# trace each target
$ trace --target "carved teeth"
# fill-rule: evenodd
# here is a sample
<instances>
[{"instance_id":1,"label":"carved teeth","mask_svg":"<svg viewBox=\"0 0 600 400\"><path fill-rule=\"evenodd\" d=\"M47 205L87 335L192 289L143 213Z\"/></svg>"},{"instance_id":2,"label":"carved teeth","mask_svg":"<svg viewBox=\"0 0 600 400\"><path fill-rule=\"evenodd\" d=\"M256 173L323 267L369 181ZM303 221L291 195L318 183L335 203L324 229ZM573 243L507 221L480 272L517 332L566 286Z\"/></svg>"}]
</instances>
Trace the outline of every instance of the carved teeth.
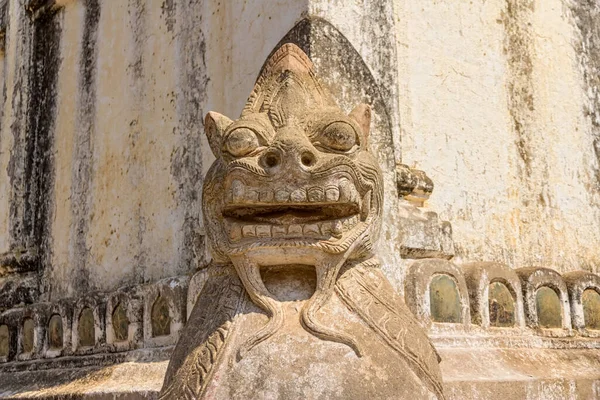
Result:
<instances>
[{"instance_id":1,"label":"carved teeth","mask_svg":"<svg viewBox=\"0 0 600 400\"><path fill-rule=\"evenodd\" d=\"M277 190L275 194L275 200L278 202L288 202L290 193L288 191L281 189L279 190Z\"/></svg>"},{"instance_id":2,"label":"carved teeth","mask_svg":"<svg viewBox=\"0 0 600 400\"><path fill-rule=\"evenodd\" d=\"M307 194L305 190L303 189L298 189L292 192L290 197L292 202L306 202L307 200Z\"/></svg>"},{"instance_id":3,"label":"carved teeth","mask_svg":"<svg viewBox=\"0 0 600 400\"><path fill-rule=\"evenodd\" d=\"M339 220L333 222L331 231L333 236L337 238L341 237L343 232L343 226L341 221Z\"/></svg>"},{"instance_id":4,"label":"carved teeth","mask_svg":"<svg viewBox=\"0 0 600 400\"><path fill-rule=\"evenodd\" d=\"M266 204L275 203L299 203L312 202L316 203L325 202L330 203L337 202L358 204L360 206L365 199L361 197L353 183L348 178L342 178L337 186L320 187L316 186L308 188L279 188L274 191L251 187L246 186L241 180L235 179L233 180L229 189L226 194L225 202L232 203Z\"/></svg>"},{"instance_id":5,"label":"carved teeth","mask_svg":"<svg viewBox=\"0 0 600 400\"><path fill-rule=\"evenodd\" d=\"M314 238L328 238L332 237L339 238L345 233L354 228L360 221L358 214L348 217L333 221L327 221L302 225L301 224L283 225L269 225L265 224L259 225L250 224L244 225L237 223L230 224L229 236L231 241L236 241L245 238L282 238L286 237L291 238L299 238L303 237Z\"/></svg>"},{"instance_id":6,"label":"carved teeth","mask_svg":"<svg viewBox=\"0 0 600 400\"><path fill-rule=\"evenodd\" d=\"M346 179L342 179L339 184L339 188L340 192L339 201L342 202L346 202L350 201L352 184Z\"/></svg>"},{"instance_id":7,"label":"carved teeth","mask_svg":"<svg viewBox=\"0 0 600 400\"><path fill-rule=\"evenodd\" d=\"M242 227L242 233L243 237L254 237L256 236L256 232L255 227L254 225L246 225Z\"/></svg>"},{"instance_id":8,"label":"carved teeth","mask_svg":"<svg viewBox=\"0 0 600 400\"><path fill-rule=\"evenodd\" d=\"M296 224L294 225L290 225L288 229L288 236L301 236L302 234L302 226L300 225L296 225Z\"/></svg>"},{"instance_id":9,"label":"carved teeth","mask_svg":"<svg viewBox=\"0 0 600 400\"><path fill-rule=\"evenodd\" d=\"M311 202L322 202L323 200L324 195L324 191L322 188L318 187L313 187L308 190L308 200Z\"/></svg>"},{"instance_id":10,"label":"carved teeth","mask_svg":"<svg viewBox=\"0 0 600 400\"><path fill-rule=\"evenodd\" d=\"M248 202L255 203L259 201L259 192L256 190L246 190L246 201Z\"/></svg>"},{"instance_id":11,"label":"carved teeth","mask_svg":"<svg viewBox=\"0 0 600 400\"><path fill-rule=\"evenodd\" d=\"M308 224L304 226L303 232L305 236L319 236L320 234L319 228L317 224Z\"/></svg>"},{"instance_id":12,"label":"carved teeth","mask_svg":"<svg viewBox=\"0 0 600 400\"><path fill-rule=\"evenodd\" d=\"M244 185L241 181L237 180L234 180L231 185L232 191L232 201L235 202L239 202L243 201L244 193L245 189Z\"/></svg>"},{"instance_id":13,"label":"carved teeth","mask_svg":"<svg viewBox=\"0 0 600 400\"><path fill-rule=\"evenodd\" d=\"M330 236L332 233L332 222L325 222L320 224L321 232L322 235L325 236Z\"/></svg>"},{"instance_id":14,"label":"carved teeth","mask_svg":"<svg viewBox=\"0 0 600 400\"><path fill-rule=\"evenodd\" d=\"M273 202L274 196L274 194L272 190L267 190L265 191L260 191L259 196L259 201L262 202Z\"/></svg>"},{"instance_id":15,"label":"carved teeth","mask_svg":"<svg viewBox=\"0 0 600 400\"><path fill-rule=\"evenodd\" d=\"M339 189L334 187L330 187L325 190L325 197L327 201L331 202L335 202L339 200L340 194Z\"/></svg>"},{"instance_id":16,"label":"carved teeth","mask_svg":"<svg viewBox=\"0 0 600 400\"><path fill-rule=\"evenodd\" d=\"M271 237L271 226L267 225L259 225L257 226L256 227L256 236L259 237Z\"/></svg>"},{"instance_id":17,"label":"carved teeth","mask_svg":"<svg viewBox=\"0 0 600 400\"><path fill-rule=\"evenodd\" d=\"M283 237L287 235L287 227L282 225L274 225L272 228L272 236L275 237Z\"/></svg>"},{"instance_id":18,"label":"carved teeth","mask_svg":"<svg viewBox=\"0 0 600 400\"><path fill-rule=\"evenodd\" d=\"M241 227L237 224L233 224L230 229L230 238L232 241L237 240L239 240L242 236L242 231Z\"/></svg>"},{"instance_id":19,"label":"carved teeth","mask_svg":"<svg viewBox=\"0 0 600 400\"><path fill-rule=\"evenodd\" d=\"M344 178L340 180L339 187L340 192L339 201L342 202L359 203L360 201L359 194L354 186L348 179Z\"/></svg>"}]
</instances>

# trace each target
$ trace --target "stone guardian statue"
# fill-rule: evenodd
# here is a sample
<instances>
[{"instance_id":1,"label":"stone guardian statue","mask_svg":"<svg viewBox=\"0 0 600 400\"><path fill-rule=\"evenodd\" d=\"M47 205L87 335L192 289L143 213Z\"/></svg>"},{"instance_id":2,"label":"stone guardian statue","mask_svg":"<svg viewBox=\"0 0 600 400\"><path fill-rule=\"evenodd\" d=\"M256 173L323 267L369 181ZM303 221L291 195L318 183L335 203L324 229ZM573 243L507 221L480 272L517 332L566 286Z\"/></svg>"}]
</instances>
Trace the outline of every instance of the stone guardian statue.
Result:
<instances>
[{"instance_id":1,"label":"stone guardian statue","mask_svg":"<svg viewBox=\"0 0 600 400\"><path fill-rule=\"evenodd\" d=\"M312 63L298 47L288 43L280 47L267 61L239 119L233 120L212 111L207 114L204 127L216 159L207 175L203 191L203 211L213 258L207 279L171 359L161 394L164 399L443 399L438 356L428 338L381 271L374 249L382 219L383 190L381 172L369 149L370 107L361 103L347 116L316 78Z\"/></svg>"}]
</instances>

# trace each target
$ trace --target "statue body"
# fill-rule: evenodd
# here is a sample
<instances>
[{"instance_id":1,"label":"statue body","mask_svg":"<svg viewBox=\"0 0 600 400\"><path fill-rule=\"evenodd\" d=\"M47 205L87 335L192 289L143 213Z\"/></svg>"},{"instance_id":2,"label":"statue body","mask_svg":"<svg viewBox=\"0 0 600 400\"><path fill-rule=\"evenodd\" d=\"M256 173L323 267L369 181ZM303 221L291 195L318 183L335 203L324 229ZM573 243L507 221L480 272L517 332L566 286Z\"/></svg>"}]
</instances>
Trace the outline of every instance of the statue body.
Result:
<instances>
[{"instance_id":1,"label":"statue body","mask_svg":"<svg viewBox=\"0 0 600 400\"><path fill-rule=\"evenodd\" d=\"M205 129L216 160L206 178L203 194L203 210L214 263L169 364L161 399L426 399L443 398L437 355L428 338L380 270L373 249L381 222L383 195L381 173L368 148L371 108L361 104L346 116L316 78L310 60L298 47L285 43L266 63L238 121L212 112L206 116Z\"/></svg>"}]
</instances>

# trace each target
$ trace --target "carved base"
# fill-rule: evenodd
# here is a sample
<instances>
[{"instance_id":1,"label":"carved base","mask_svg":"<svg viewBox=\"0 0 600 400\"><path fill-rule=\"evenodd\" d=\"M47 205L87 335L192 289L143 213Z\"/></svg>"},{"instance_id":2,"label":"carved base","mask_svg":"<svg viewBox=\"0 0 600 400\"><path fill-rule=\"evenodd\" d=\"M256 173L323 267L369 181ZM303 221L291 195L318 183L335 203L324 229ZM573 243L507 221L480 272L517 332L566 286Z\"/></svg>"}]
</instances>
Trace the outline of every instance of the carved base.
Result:
<instances>
[{"instance_id":1,"label":"carved base","mask_svg":"<svg viewBox=\"0 0 600 400\"><path fill-rule=\"evenodd\" d=\"M431 399L441 392L437 357L428 339L378 268L357 266L341 273L334 293L313 316L319 324L342 336L347 335L355 340L359 351L333 336L323 337L308 329L301 321L302 312L313 292L316 281L309 268L286 268L265 271L262 275L266 285L281 306L283 321L280 328L271 336L252 348L240 359L238 349L270 321L265 312L250 302L233 272L229 276L217 277L207 282L173 355L162 394L164 399L241 399L262 398L285 399L363 399L367 398L392 399Z\"/></svg>"}]
</instances>

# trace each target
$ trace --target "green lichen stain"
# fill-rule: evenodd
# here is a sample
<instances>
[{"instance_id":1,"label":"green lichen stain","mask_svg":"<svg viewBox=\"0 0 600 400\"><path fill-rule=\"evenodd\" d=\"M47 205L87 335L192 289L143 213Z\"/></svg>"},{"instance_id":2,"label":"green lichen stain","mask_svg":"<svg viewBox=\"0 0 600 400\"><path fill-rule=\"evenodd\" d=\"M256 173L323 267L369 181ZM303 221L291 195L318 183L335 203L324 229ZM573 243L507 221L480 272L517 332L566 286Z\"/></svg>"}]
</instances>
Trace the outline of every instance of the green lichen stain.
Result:
<instances>
[{"instance_id":1,"label":"green lichen stain","mask_svg":"<svg viewBox=\"0 0 600 400\"><path fill-rule=\"evenodd\" d=\"M168 305L166 300L160 295L155 302L152 308L151 316L152 328L152 333L153 337L161 336L165 336L170 334L170 329L171 319Z\"/></svg>"},{"instance_id":2,"label":"green lichen stain","mask_svg":"<svg viewBox=\"0 0 600 400\"><path fill-rule=\"evenodd\" d=\"M583 306L584 314L585 325L587 329L600 330L600 294L596 290L592 289L586 289L583 293L582 298L582 302Z\"/></svg>"},{"instance_id":3,"label":"green lichen stain","mask_svg":"<svg viewBox=\"0 0 600 400\"><path fill-rule=\"evenodd\" d=\"M10 341L9 330L7 325L1 325L0 328L0 357L8 357L9 353L9 345Z\"/></svg>"},{"instance_id":4,"label":"green lichen stain","mask_svg":"<svg viewBox=\"0 0 600 400\"><path fill-rule=\"evenodd\" d=\"M78 326L79 346L84 347L90 347L95 345L95 324L93 312L90 308L84 308L81 312L79 317Z\"/></svg>"},{"instance_id":5,"label":"green lichen stain","mask_svg":"<svg viewBox=\"0 0 600 400\"><path fill-rule=\"evenodd\" d=\"M548 328L562 328L562 308L560 300L556 292L551 287L542 287L537 290L536 297L536 303L538 318L538 322L541 327Z\"/></svg>"},{"instance_id":6,"label":"green lichen stain","mask_svg":"<svg viewBox=\"0 0 600 400\"><path fill-rule=\"evenodd\" d=\"M127 317L126 312L124 308L120 302L114 309L112 316L112 324L115 340L121 342L127 340L128 336L129 324L130 322Z\"/></svg>"},{"instance_id":7,"label":"green lichen stain","mask_svg":"<svg viewBox=\"0 0 600 400\"><path fill-rule=\"evenodd\" d=\"M32 319L28 317L23 323L23 332L22 345L23 353L32 353L34 346L34 323Z\"/></svg>"},{"instance_id":8,"label":"green lichen stain","mask_svg":"<svg viewBox=\"0 0 600 400\"><path fill-rule=\"evenodd\" d=\"M490 326L497 327L513 327L515 324L515 303L512 295L506 286L500 282L492 282L489 286L489 312Z\"/></svg>"},{"instance_id":9,"label":"green lichen stain","mask_svg":"<svg viewBox=\"0 0 600 400\"><path fill-rule=\"evenodd\" d=\"M62 349L63 345L63 330L62 319L59 315L55 314L50 318L48 326L48 344L50 349Z\"/></svg>"},{"instance_id":10,"label":"green lichen stain","mask_svg":"<svg viewBox=\"0 0 600 400\"><path fill-rule=\"evenodd\" d=\"M441 274L433 277L430 286L430 303L432 320L436 322L449 323L459 323L461 320L461 305L459 293L454 280L448 275Z\"/></svg>"}]
</instances>

